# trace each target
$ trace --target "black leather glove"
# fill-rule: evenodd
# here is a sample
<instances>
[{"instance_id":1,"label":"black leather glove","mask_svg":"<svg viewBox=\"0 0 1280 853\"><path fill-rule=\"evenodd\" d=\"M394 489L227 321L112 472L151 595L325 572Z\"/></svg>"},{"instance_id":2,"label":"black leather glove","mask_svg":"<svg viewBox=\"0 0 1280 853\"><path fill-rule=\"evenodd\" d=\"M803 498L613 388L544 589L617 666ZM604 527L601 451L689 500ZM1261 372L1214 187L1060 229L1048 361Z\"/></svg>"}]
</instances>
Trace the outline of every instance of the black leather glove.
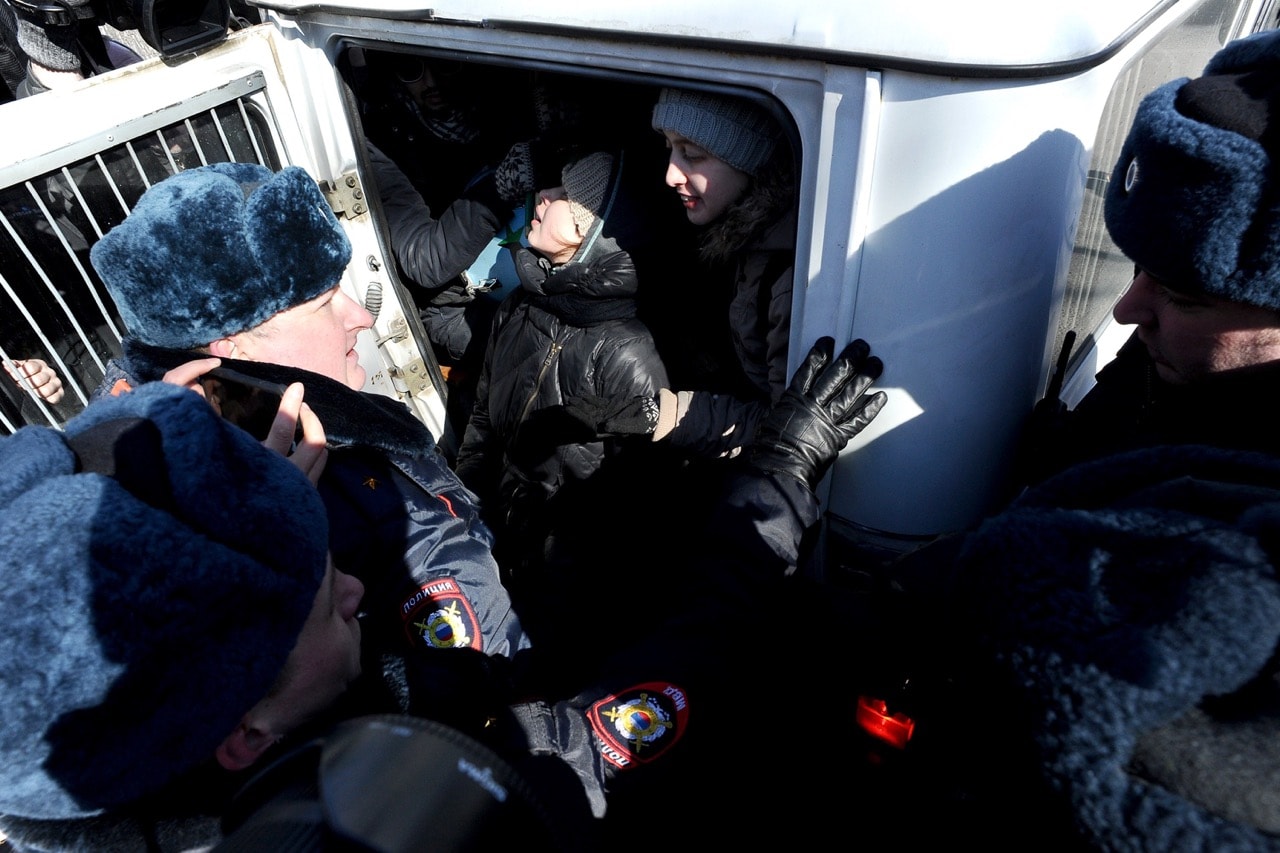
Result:
<instances>
[{"instance_id":1,"label":"black leather glove","mask_svg":"<svg viewBox=\"0 0 1280 853\"><path fill-rule=\"evenodd\" d=\"M565 414L591 431L598 438L650 435L656 430L659 416L659 404L656 397L648 396L614 399L591 396L567 397L564 404Z\"/></svg>"},{"instance_id":2,"label":"black leather glove","mask_svg":"<svg viewBox=\"0 0 1280 853\"><path fill-rule=\"evenodd\" d=\"M870 355L869 345L861 339L853 340L833 362L834 340L824 336L814 345L793 377L790 385L759 426L756 436L746 452L747 462L758 470L789 474L815 488L847 442L856 435L879 413L888 398L884 392L867 393L874 380L881 375L883 365L879 358Z\"/></svg>"}]
</instances>

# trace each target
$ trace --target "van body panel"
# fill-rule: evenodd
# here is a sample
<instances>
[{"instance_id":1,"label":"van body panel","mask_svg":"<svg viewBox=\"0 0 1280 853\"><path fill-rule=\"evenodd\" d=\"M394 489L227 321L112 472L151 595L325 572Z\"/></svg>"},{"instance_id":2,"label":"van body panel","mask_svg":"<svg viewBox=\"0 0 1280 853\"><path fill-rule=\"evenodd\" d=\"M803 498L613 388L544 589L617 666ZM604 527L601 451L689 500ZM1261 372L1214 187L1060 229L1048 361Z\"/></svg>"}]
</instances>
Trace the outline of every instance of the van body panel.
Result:
<instances>
[{"instance_id":1,"label":"van body panel","mask_svg":"<svg viewBox=\"0 0 1280 853\"><path fill-rule=\"evenodd\" d=\"M902 399L852 444L837 466L829 501L863 525L907 536L959 528L1000 498L1000 478L991 472L1006 470L1009 449L1040 386L1056 276L1066 272L1100 100L1089 95L1098 85L1078 76L1030 85L1008 81L966 85L900 72L885 72L870 217L866 224L853 329L873 344L888 366L880 386ZM866 482L893 483L895 487L873 493L860 488ZM941 487L941 483L971 483L966 493ZM1105 80L1105 69L1092 72L1095 80Z\"/></svg>"},{"instance_id":2,"label":"van body panel","mask_svg":"<svg viewBox=\"0 0 1280 853\"><path fill-rule=\"evenodd\" d=\"M659 3L591 9L563 3L490 2L423 5L385 2L265 3L266 19L193 56L143 62L87 81L78 87L0 105L9 127L45 127L40 134L12 134L0 159L0 190L21 184L213 104L244 101L258 111L280 164L299 164L335 191L355 254L342 286L356 300L384 295L375 332L360 343L372 390L404 399L439 436L445 389L408 292L397 276L376 199L359 195L367 183L362 129L341 69L372 50L411 53L516 72L547 71L649 87L680 85L750 96L777 115L796 155L798 217L789 365L793 372L817 337L865 338L887 365L879 384L891 400L879 417L846 448L819 490L826 511L827 571L854 552L902 551L939 534L965 528L1012 496L1009 465L1026 417L1048 385L1066 335L1077 336L1061 398L1074 405L1130 332L1111 321L1110 308L1127 283L1126 263L1101 224L1101 199L1120 144L1141 96L1172 77L1195 75L1224 41L1275 23L1271 3L1248 0L1118 0L1051 5L1022 2L878 4L794 3L747 9L739 2Z\"/></svg>"},{"instance_id":3,"label":"van body panel","mask_svg":"<svg viewBox=\"0 0 1280 853\"><path fill-rule=\"evenodd\" d=\"M322 11L513 29L577 32L599 38L643 39L670 42L693 40L719 43L735 50L764 50L776 56L819 52L863 65L897 67L913 64L952 66L961 73L1032 70L1094 61L1112 51L1148 21L1177 4L1176 0L1080 0L1070 3L1029 3L1018 0L990 0L965 4L936 0L896 3L843 0L745 5L739 0L713 0L695 3L672 1L602 5L563 0L533 4L513 0L454 0L427 4L408 2L268 2L256 4L292 16Z\"/></svg>"}]
</instances>

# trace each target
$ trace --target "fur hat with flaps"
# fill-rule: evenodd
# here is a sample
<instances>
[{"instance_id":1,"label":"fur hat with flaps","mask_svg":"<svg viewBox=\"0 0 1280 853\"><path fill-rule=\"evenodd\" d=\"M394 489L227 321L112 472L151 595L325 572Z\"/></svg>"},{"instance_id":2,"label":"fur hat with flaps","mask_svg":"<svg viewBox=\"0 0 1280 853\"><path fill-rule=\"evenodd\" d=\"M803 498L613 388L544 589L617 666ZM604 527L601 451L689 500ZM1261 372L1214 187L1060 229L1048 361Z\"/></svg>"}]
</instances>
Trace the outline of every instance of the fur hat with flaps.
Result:
<instances>
[{"instance_id":1,"label":"fur hat with flaps","mask_svg":"<svg viewBox=\"0 0 1280 853\"><path fill-rule=\"evenodd\" d=\"M1268 31L1231 42L1213 57L1200 78L1172 80L1146 97L1141 103L1106 192L1105 220L1113 240L1130 259L1174 290L1280 310L1280 31Z\"/></svg>"},{"instance_id":2,"label":"fur hat with flaps","mask_svg":"<svg viewBox=\"0 0 1280 853\"><path fill-rule=\"evenodd\" d=\"M300 167L289 167L277 173L254 163L218 163L177 173L147 189L128 216L93 246L90 260L118 306L130 335L151 345L188 350L255 327L281 311L314 298L338 284L351 256L351 244L314 180Z\"/></svg>"},{"instance_id":3,"label":"fur hat with flaps","mask_svg":"<svg viewBox=\"0 0 1280 853\"><path fill-rule=\"evenodd\" d=\"M318 491L294 465L222 419L200 395L170 384L153 382L125 395L96 402L65 425L65 433L46 427L26 427L0 441L0 655L0 767L0 814L40 819L64 819L94 815L155 793L204 761L274 684L308 616L327 565L327 519Z\"/></svg>"},{"instance_id":4,"label":"fur hat with flaps","mask_svg":"<svg viewBox=\"0 0 1280 853\"><path fill-rule=\"evenodd\" d=\"M978 686L974 713L995 720L1006 755L1030 745L1036 768L1092 850L1213 850L1276 849L1280 836L1280 678L1276 657L1280 637L1280 461L1270 456L1194 446L1165 446L1104 458L1068 470L1036 487L964 538L947 601L965 636L978 638L971 658L994 674ZM996 778L1004 800L1019 780Z\"/></svg>"}]
</instances>

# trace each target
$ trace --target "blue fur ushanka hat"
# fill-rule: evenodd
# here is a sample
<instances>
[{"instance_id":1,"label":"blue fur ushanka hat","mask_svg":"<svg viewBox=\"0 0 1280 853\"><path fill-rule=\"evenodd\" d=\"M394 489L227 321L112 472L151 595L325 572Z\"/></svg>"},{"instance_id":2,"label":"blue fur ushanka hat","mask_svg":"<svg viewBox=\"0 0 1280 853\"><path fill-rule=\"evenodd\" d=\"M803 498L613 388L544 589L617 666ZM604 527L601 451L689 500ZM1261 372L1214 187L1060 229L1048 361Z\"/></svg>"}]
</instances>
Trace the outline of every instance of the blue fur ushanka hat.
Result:
<instances>
[{"instance_id":1,"label":"blue fur ushanka hat","mask_svg":"<svg viewBox=\"0 0 1280 853\"><path fill-rule=\"evenodd\" d=\"M1209 61L1202 78L1174 80L1142 100L1106 191L1105 220L1113 240L1128 257L1172 289L1280 310L1280 123L1280 31L1268 31L1230 42Z\"/></svg>"},{"instance_id":2,"label":"blue fur ushanka hat","mask_svg":"<svg viewBox=\"0 0 1280 853\"><path fill-rule=\"evenodd\" d=\"M153 382L125 395L96 402L65 425L65 432L32 425L0 440L0 735L0 814L40 819L85 817L147 797L208 759L246 712L269 693L297 639L326 571L328 524L317 489L292 464L220 418L201 396L177 386Z\"/></svg>"},{"instance_id":3,"label":"blue fur ushanka hat","mask_svg":"<svg viewBox=\"0 0 1280 853\"><path fill-rule=\"evenodd\" d=\"M1064 471L1029 491L963 539L947 601L964 637L976 637L971 659L999 674L983 684L979 712L995 720L1009 744L1029 743L1039 774L1069 812L1088 849L1145 851L1280 850L1280 580L1280 460L1268 455L1172 444L1099 459Z\"/></svg>"},{"instance_id":4,"label":"blue fur ushanka hat","mask_svg":"<svg viewBox=\"0 0 1280 853\"><path fill-rule=\"evenodd\" d=\"M129 333L146 344L177 349L191 349L254 327L279 312L316 297L338 284L351 256L351 244L314 180L300 167L288 167L277 173L257 164L220 163L182 171L154 185L143 194L127 217L92 246L90 260L118 306Z\"/></svg>"}]
</instances>

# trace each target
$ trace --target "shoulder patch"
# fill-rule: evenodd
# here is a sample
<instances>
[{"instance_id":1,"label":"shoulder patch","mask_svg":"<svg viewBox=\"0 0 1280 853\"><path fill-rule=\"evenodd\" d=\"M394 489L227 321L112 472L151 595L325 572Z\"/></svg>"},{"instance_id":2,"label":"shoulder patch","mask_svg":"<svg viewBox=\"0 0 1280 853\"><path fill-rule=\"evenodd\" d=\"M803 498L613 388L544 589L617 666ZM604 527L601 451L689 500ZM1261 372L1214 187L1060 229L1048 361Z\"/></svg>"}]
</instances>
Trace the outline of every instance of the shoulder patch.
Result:
<instances>
[{"instance_id":1,"label":"shoulder patch","mask_svg":"<svg viewBox=\"0 0 1280 853\"><path fill-rule=\"evenodd\" d=\"M665 682L648 682L606 697L589 706L587 716L593 731L600 742L599 748L606 761L617 768L622 769L653 762L671 748L682 736L687 725L688 704L685 692L676 685Z\"/></svg>"},{"instance_id":2,"label":"shoulder patch","mask_svg":"<svg viewBox=\"0 0 1280 853\"><path fill-rule=\"evenodd\" d=\"M421 645L429 649L450 648L470 648L483 651L483 637L474 608L454 577L443 577L424 584L402 602L401 617L410 643L416 646Z\"/></svg>"}]
</instances>

